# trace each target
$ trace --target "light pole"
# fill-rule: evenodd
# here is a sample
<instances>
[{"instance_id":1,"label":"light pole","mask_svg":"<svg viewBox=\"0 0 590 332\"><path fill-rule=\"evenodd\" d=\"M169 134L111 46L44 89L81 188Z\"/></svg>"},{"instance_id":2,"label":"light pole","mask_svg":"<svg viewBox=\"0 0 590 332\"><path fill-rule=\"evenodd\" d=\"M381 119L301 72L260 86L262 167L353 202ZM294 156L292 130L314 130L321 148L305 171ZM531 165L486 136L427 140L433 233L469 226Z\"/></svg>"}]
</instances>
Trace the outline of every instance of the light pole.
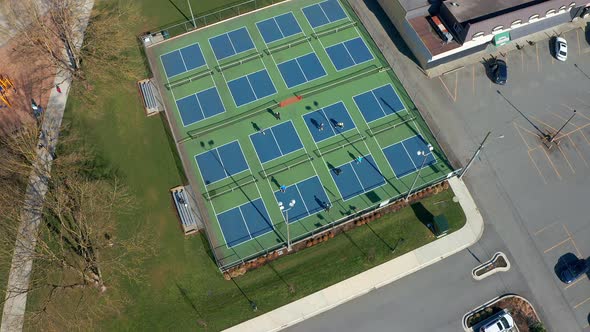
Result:
<instances>
[{"instance_id":1,"label":"light pole","mask_svg":"<svg viewBox=\"0 0 590 332\"><path fill-rule=\"evenodd\" d=\"M194 16L190 2L190 0L187 0L188 5L192 20L193 26L193 28L196 28L196 25Z\"/></svg>"},{"instance_id":2,"label":"light pole","mask_svg":"<svg viewBox=\"0 0 590 332\"><path fill-rule=\"evenodd\" d=\"M427 158L432 152L433 150L433 146L429 144L428 147L429 152L427 154L426 152L421 150L417 151L417 153L420 157L420 155L424 156L423 160L417 174L409 191L405 199L408 200L417 181L420 175L421 169L423 168Z\"/></svg>"},{"instance_id":3,"label":"light pole","mask_svg":"<svg viewBox=\"0 0 590 332\"><path fill-rule=\"evenodd\" d=\"M471 158L468 162L466 166L463 168L458 176L460 180L465 174L483 149L485 145L485 144L489 137L491 133L491 131L489 131L486 135L478 148L474 153ZM501 135L496 137L491 137L494 139L503 139L505 135Z\"/></svg>"},{"instance_id":4,"label":"light pole","mask_svg":"<svg viewBox=\"0 0 590 332\"><path fill-rule=\"evenodd\" d=\"M292 250L291 246L290 235L290 229L288 219L288 211L295 206L296 202L293 198L289 203L289 208L285 209L285 207L282 202L278 202L279 209L283 212L285 213L285 221L287 228L287 251L291 251Z\"/></svg>"},{"instance_id":5,"label":"light pole","mask_svg":"<svg viewBox=\"0 0 590 332\"><path fill-rule=\"evenodd\" d=\"M576 114L576 110L574 108L573 113L571 116L563 125L549 140L549 143L552 143L557 136L564 128L573 118Z\"/></svg>"}]
</instances>

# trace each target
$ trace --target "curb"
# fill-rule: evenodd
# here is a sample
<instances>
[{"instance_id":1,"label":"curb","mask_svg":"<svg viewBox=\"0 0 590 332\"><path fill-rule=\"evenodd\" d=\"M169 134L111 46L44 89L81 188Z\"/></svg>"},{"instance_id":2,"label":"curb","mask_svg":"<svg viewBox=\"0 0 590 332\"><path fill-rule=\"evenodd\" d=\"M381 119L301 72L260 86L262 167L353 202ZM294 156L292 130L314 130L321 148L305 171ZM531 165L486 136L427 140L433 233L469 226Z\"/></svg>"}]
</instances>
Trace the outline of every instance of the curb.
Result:
<instances>
[{"instance_id":1,"label":"curb","mask_svg":"<svg viewBox=\"0 0 590 332\"><path fill-rule=\"evenodd\" d=\"M435 263L464 249L476 243L483 234L484 226L483 219L473 199L464 183L455 176L448 180L466 216L466 223L463 228L457 231L414 250L364 272L264 314L224 330L228 332L248 331L253 332L265 332L278 331L298 323L379 288Z\"/></svg>"},{"instance_id":2,"label":"curb","mask_svg":"<svg viewBox=\"0 0 590 332\"><path fill-rule=\"evenodd\" d=\"M508 260L506 255L502 252L496 252L492 257L491 259L479 265L472 269L472 277L476 280L482 280L487 277L499 272L505 272L509 270L511 266L510 261ZM497 267L485 273L480 276L475 275L476 270L477 270L486 266L490 264L498 258L499 257L503 257L505 261L507 266L505 267Z\"/></svg>"},{"instance_id":3,"label":"curb","mask_svg":"<svg viewBox=\"0 0 590 332\"><path fill-rule=\"evenodd\" d=\"M520 299L527 303L532 309L536 317L540 322L540 318L534 307L530 301L523 297L519 295L513 293L509 293L502 295L492 299L481 305L471 310L464 315L462 319L462 326L465 332L472 332L474 329L467 327L467 319L472 315L493 304L498 302L503 299L508 297L512 297Z\"/></svg>"}]
</instances>

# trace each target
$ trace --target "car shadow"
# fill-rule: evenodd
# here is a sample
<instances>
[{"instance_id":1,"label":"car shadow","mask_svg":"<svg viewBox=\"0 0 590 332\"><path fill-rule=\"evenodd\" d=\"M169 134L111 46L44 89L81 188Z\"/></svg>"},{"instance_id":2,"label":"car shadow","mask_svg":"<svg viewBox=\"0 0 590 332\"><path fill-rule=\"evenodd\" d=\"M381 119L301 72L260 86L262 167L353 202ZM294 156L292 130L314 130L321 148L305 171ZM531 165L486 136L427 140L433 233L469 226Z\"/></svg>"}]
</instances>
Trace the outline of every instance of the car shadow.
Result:
<instances>
[{"instance_id":1,"label":"car shadow","mask_svg":"<svg viewBox=\"0 0 590 332\"><path fill-rule=\"evenodd\" d=\"M570 252L563 255L559 258L555 266L554 267L554 272L560 281L565 282L560 275L560 273L567 265L575 263L579 258L574 254Z\"/></svg>"},{"instance_id":2,"label":"car shadow","mask_svg":"<svg viewBox=\"0 0 590 332\"><path fill-rule=\"evenodd\" d=\"M556 59L556 51L555 47L557 38L557 36L554 36L548 39L548 44L550 55L554 58L552 59Z\"/></svg>"}]
</instances>

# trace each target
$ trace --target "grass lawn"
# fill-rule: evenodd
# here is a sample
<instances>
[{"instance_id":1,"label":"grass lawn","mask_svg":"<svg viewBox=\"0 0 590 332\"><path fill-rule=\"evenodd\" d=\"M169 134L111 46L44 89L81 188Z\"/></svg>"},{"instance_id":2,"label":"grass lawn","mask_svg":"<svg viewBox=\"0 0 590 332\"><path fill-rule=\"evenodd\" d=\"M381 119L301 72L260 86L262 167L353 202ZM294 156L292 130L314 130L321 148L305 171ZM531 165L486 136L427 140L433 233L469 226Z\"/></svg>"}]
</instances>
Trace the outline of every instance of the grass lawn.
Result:
<instances>
[{"instance_id":1,"label":"grass lawn","mask_svg":"<svg viewBox=\"0 0 590 332\"><path fill-rule=\"evenodd\" d=\"M193 330L197 329L220 330L255 316L244 297L234 283L224 280L208 253L207 241L199 236L184 239L172 206L168 189L183 182L184 178L177 162L176 152L167 135L164 123L160 117L145 118L134 82L121 82L107 85L93 84L93 90L101 101L101 112L91 112L81 99L76 98L76 87L71 95L66 111L66 119L97 152L102 159L113 167L135 194L139 205L136 214L120 219L120 233L125 234L139 225L154 234L153 246L157 254L143 265L143 281L127 283L119 291L134 301L115 317L107 317L97 324L97 329L111 331ZM374 232L392 246L400 237L406 240L395 253L399 255L434 240L430 232L416 217L411 207L387 216L370 224L353 230L319 245L279 260L234 280L248 296L257 303L259 315L393 258L387 246L375 236ZM151 26L138 26L134 34L181 18L172 3L181 6L181 1L143 0L142 5ZM457 203L452 202L452 192L448 191L422 201L424 207L434 215L444 212L449 220L452 231L459 229L465 222L464 215ZM206 0L192 7L196 13L222 5L224 0L211 1Z\"/></svg>"}]
</instances>

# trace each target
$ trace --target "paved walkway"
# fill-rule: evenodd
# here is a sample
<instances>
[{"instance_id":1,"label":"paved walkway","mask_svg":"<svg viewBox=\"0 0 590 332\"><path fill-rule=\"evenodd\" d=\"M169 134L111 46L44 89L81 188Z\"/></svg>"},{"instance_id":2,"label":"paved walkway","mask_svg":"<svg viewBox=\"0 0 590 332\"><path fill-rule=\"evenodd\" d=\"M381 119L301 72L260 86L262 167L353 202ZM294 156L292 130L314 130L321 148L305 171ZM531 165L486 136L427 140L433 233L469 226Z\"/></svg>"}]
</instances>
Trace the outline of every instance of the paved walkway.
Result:
<instances>
[{"instance_id":1,"label":"paved walkway","mask_svg":"<svg viewBox=\"0 0 590 332\"><path fill-rule=\"evenodd\" d=\"M41 126L42 132L39 139L39 147L37 151L37 159L33 166L33 171L30 176L21 218L22 221L16 242L8 282L6 295L0 328L0 332L22 331L23 327L29 281L33 263L32 259L36 244L38 228L42 218L42 210L53 159L51 155L56 147L71 82L71 78L63 75L56 75L54 83L59 84L62 92L60 93L53 89L50 95ZM82 13L80 31L80 37L82 37L87 24L94 1L88 0ZM75 47L80 47L83 38L81 38Z\"/></svg>"},{"instance_id":2,"label":"paved walkway","mask_svg":"<svg viewBox=\"0 0 590 332\"><path fill-rule=\"evenodd\" d=\"M471 195L462 181L454 177L448 181L466 215L466 223L464 227L457 231L417 249L355 276L265 314L225 330L229 332L246 331L250 332L265 331L277 331L319 314L371 291L381 287L437 262L466 248L478 241L484 231L484 224L482 216L477 208Z\"/></svg>"}]
</instances>

